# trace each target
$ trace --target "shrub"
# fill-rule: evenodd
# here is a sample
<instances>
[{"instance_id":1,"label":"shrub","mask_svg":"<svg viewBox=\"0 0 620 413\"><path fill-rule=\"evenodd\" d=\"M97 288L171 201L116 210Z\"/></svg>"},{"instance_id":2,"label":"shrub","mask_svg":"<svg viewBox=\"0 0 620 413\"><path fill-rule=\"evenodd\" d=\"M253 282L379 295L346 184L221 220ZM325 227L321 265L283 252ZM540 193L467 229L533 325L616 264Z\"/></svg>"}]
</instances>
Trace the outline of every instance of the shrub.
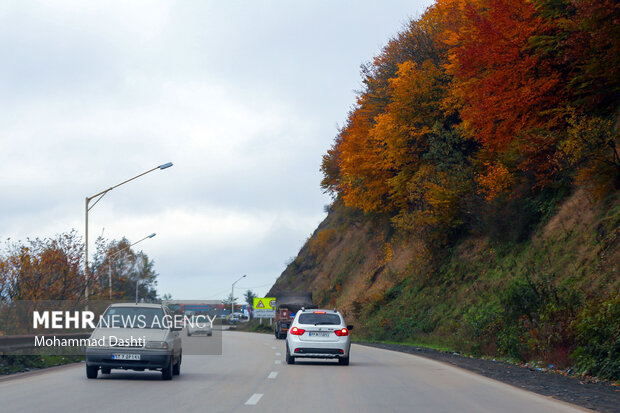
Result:
<instances>
[{"instance_id":1,"label":"shrub","mask_svg":"<svg viewBox=\"0 0 620 413\"><path fill-rule=\"evenodd\" d=\"M309 240L310 254L315 257L317 257L325 252L327 252L328 246L336 237L336 233L335 229L329 228L320 231L313 237Z\"/></svg>"},{"instance_id":2,"label":"shrub","mask_svg":"<svg viewBox=\"0 0 620 413\"><path fill-rule=\"evenodd\" d=\"M612 380L620 380L620 292L617 292L613 297L606 301L599 303L592 303L584 308L573 324L577 339L578 346L572 355L579 373L593 375Z\"/></svg>"}]
</instances>

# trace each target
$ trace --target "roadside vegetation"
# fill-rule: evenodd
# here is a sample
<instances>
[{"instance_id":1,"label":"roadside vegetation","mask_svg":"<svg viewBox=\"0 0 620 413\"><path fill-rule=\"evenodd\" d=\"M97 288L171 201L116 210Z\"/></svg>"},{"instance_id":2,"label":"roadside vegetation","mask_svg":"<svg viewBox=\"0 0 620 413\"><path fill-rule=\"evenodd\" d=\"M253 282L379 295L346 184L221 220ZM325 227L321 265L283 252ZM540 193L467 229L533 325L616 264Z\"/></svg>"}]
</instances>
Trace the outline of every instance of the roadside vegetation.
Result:
<instances>
[{"instance_id":1,"label":"roadside vegetation","mask_svg":"<svg viewBox=\"0 0 620 413\"><path fill-rule=\"evenodd\" d=\"M0 357L0 375L10 374L28 371L72 363L79 362L84 360L84 356L67 356L47 355L43 356L27 355L14 355L10 356L4 356Z\"/></svg>"},{"instance_id":2,"label":"roadside vegetation","mask_svg":"<svg viewBox=\"0 0 620 413\"><path fill-rule=\"evenodd\" d=\"M4 246L0 248L0 311L14 302L21 300L71 300L79 302L84 300L85 281L84 266L84 245L77 233L73 231L48 238L22 241L6 240ZM153 268L153 262L146 254L132 250L128 240L106 240L100 237L96 242L96 252L89 264L89 300L109 300L108 279L112 278L112 299L122 301L134 301L136 293L136 281L139 280L139 297L149 301L157 300L156 283L157 274ZM83 359L78 356L26 355L0 355L0 374L4 374L74 362ZM0 336L14 334L12 326L4 325L0 322Z\"/></svg>"},{"instance_id":3,"label":"roadside vegetation","mask_svg":"<svg viewBox=\"0 0 620 413\"><path fill-rule=\"evenodd\" d=\"M0 306L19 300L84 300L85 283L84 264L84 243L74 230L50 238L16 241L8 239L0 249ZM132 301L136 295L136 281L139 280L139 297L149 301L157 300L156 279L158 274L154 270L154 264L145 253L131 249L128 239L110 240L99 238L96 242L96 251L89 264L88 282L90 291L89 300L109 300L109 277L112 282L112 300Z\"/></svg>"},{"instance_id":4,"label":"roadside vegetation","mask_svg":"<svg viewBox=\"0 0 620 413\"><path fill-rule=\"evenodd\" d=\"M271 290L312 290L318 305L338 308L357 324L355 335L363 339L422 343L483 356L496 356L614 380L620 379L620 291L618 234L620 226L620 135L619 131L620 65L620 4L607 1L440 0L396 35L373 61L362 66L363 87L332 147L323 158L323 188L335 197L327 216Z\"/></svg>"},{"instance_id":5,"label":"roadside vegetation","mask_svg":"<svg viewBox=\"0 0 620 413\"><path fill-rule=\"evenodd\" d=\"M235 326L234 330L238 331L255 332L270 334L274 334L274 329L273 325L269 325L269 320L267 319L263 320L262 325L259 319L253 319L248 322L243 322L239 323Z\"/></svg>"}]
</instances>

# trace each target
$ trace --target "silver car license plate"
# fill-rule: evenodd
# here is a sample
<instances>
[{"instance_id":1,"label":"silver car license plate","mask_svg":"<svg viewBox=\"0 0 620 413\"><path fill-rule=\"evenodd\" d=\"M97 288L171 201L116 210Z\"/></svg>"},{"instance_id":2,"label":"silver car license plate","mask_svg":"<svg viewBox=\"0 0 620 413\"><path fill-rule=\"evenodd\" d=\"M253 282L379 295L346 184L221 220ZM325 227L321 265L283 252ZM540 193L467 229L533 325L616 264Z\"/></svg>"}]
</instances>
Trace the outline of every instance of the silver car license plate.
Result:
<instances>
[{"instance_id":1,"label":"silver car license plate","mask_svg":"<svg viewBox=\"0 0 620 413\"><path fill-rule=\"evenodd\" d=\"M140 354L134 354L121 353L117 354L113 354L111 359L118 360L135 360L139 361L141 359Z\"/></svg>"}]
</instances>

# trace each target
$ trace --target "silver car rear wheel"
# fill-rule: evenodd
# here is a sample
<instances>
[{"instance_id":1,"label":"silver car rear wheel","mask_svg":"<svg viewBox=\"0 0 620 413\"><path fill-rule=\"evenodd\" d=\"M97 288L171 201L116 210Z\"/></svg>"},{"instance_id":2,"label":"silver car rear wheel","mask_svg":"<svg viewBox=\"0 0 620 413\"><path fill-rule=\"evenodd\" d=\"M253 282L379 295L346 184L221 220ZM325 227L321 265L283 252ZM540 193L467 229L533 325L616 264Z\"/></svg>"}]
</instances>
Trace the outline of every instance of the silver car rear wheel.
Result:
<instances>
[{"instance_id":1,"label":"silver car rear wheel","mask_svg":"<svg viewBox=\"0 0 620 413\"><path fill-rule=\"evenodd\" d=\"M164 368L162 368L162 380L171 380L173 375L173 357L171 354L169 364Z\"/></svg>"},{"instance_id":2,"label":"silver car rear wheel","mask_svg":"<svg viewBox=\"0 0 620 413\"><path fill-rule=\"evenodd\" d=\"M86 366L86 374L88 379L96 379L98 374L98 370L99 370L98 366Z\"/></svg>"}]
</instances>

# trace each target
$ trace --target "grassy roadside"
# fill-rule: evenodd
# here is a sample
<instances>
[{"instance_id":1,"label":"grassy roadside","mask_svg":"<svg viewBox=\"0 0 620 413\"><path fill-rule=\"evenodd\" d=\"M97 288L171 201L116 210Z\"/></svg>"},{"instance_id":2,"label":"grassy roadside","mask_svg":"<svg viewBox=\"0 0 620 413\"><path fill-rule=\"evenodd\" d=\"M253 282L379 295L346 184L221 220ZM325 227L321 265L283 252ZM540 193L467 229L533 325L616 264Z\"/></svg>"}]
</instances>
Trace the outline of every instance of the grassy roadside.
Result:
<instances>
[{"instance_id":1,"label":"grassy roadside","mask_svg":"<svg viewBox=\"0 0 620 413\"><path fill-rule=\"evenodd\" d=\"M384 340L373 340L371 341L367 339L359 337L351 338L353 343L363 344L368 343L377 344L396 345L400 345L404 346L421 348L430 349L442 352L451 353L456 353L457 351L453 348L441 344L425 343L415 341L411 340L400 342L396 341Z\"/></svg>"},{"instance_id":2,"label":"grassy roadside","mask_svg":"<svg viewBox=\"0 0 620 413\"><path fill-rule=\"evenodd\" d=\"M69 356L49 355L14 355L6 356L0 356L0 375L6 375L34 370L67 364L83 361L85 357L73 355Z\"/></svg>"},{"instance_id":3,"label":"grassy roadside","mask_svg":"<svg viewBox=\"0 0 620 413\"><path fill-rule=\"evenodd\" d=\"M236 331L253 332L268 334L273 334L273 325L269 325L269 323L267 320L263 320L262 325L259 319L254 319L247 322L240 323L234 326L236 328L231 328L232 331Z\"/></svg>"},{"instance_id":4,"label":"grassy roadside","mask_svg":"<svg viewBox=\"0 0 620 413\"><path fill-rule=\"evenodd\" d=\"M402 341L404 342L385 340L370 340L362 338L355 338L351 341L358 344L375 346L378 345L385 345L387 349L390 347L407 348L419 351L433 351L439 353L443 353L466 358L505 363L511 364L517 366L532 368L538 371L548 371L572 377L584 377L577 375L572 372L568 373L569 370L548 369L547 367L543 367L540 363L524 363L516 359L510 357L481 355L462 351L454 347L451 347L444 344L436 344L425 342L420 342L412 340ZM613 384L619 385L620 381Z\"/></svg>"},{"instance_id":5,"label":"grassy roadside","mask_svg":"<svg viewBox=\"0 0 620 413\"><path fill-rule=\"evenodd\" d=\"M620 380L620 360L617 356L620 341L620 277L617 272L620 259L620 193L613 194L601 202L592 203L586 191L578 190L566 198L558 199L537 198L531 207L545 215L537 220L528 219L529 236L510 236L512 220L506 228L488 222L491 231L465 234L451 245L435 251L414 234L397 233L382 217L363 216L337 202L331 207L329 214L274 285L271 291L313 291L315 303L321 307L339 309L356 328L355 336L368 342L407 344L556 370L572 370L584 376L595 376L608 380Z\"/></svg>"}]
</instances>

